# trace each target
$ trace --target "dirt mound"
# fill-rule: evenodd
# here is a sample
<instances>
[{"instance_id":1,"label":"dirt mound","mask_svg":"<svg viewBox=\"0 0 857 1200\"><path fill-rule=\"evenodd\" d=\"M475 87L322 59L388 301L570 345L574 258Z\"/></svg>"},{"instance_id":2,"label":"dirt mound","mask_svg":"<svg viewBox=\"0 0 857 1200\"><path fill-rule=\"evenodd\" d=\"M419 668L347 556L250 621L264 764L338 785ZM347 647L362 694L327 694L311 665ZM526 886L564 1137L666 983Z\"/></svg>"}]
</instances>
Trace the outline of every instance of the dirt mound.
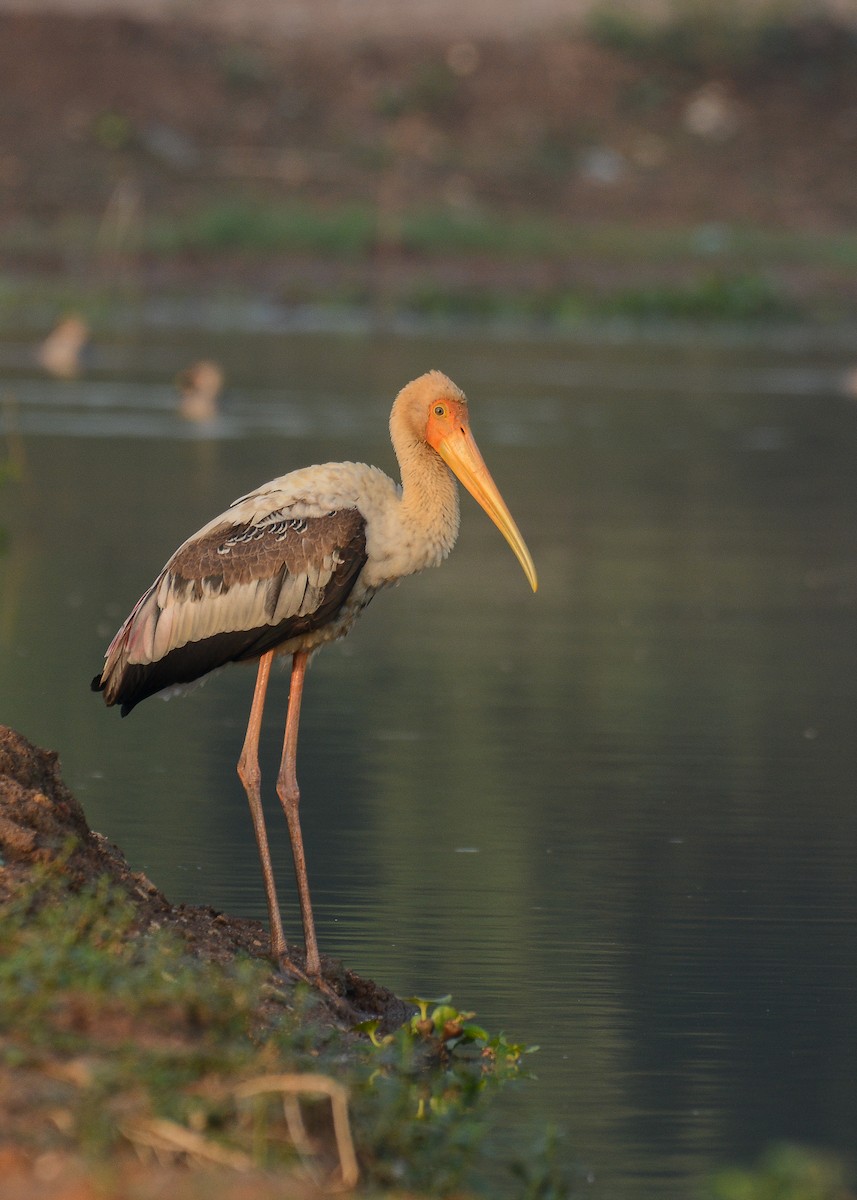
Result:
<instances>
[{"instance_id":1,"label":"dirt mound","mask_svg":"<svg viewBox=\"0 0 857 1200\"><path fill-rule=\"evenodd\" d=\"M37 748L18 732L0 725L0 906L32 877L34 867L58 864L75 889L106 876L134 905L137 929L168 929L180 937L195 957L221 964L241 953L264 960L268 952L268 934L260 923L223 914L211 908L172 904L144 874L132 871L120 849L90 829L81 806L62 780L57 753ZM348 1023L378 1017L385 1029L403 1024L412 1010L387 989L346 970L337 960L325 959L323 964L331 1013ZM289 950L300 961L300 950Z\"/></svg>"}]
</instances>

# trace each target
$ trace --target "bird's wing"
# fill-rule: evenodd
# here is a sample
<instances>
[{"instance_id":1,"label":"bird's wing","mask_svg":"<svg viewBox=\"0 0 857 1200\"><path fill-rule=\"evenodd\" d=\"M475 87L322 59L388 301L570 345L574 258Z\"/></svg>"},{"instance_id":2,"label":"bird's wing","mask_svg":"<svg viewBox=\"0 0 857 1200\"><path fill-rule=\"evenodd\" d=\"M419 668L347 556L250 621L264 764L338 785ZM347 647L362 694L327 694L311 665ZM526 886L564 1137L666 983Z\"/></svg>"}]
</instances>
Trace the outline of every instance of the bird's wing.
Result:
<instances>
[{"instance_id":1,"label":"bird's wing","mask_svg":"<svg viewBox=\"0 0 857 1200\"><path fill-rule=\"evenodd\" d=\"M255 658L282 643L331 623L350 593L366 560L365 520L357 508L343 508L318 516L302 516L295 503L249 520L231 519L231 512L183 544L133 610L107 650L104 672L92 682L95 689L104 691L107 704L122 703L124 713L148 695L177 684L188 683L231 661Z\"/></svg>"}]
</instances>

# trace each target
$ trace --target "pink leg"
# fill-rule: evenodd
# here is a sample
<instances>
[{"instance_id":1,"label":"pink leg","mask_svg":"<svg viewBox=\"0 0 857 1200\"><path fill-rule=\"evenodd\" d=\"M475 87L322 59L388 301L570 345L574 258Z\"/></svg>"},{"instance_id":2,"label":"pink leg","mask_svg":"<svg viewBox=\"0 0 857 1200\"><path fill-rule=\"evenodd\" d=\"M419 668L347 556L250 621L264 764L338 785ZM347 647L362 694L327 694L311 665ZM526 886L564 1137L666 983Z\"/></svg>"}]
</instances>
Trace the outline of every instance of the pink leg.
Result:
<instances>
[{"instance_id":1,"label":"pink leg","mask_svg":"<svg viewBox=\"0 0 857 1200\"><path fill-rule=\"evenodd\" d=\"M258 758L258 749L263 711L273 656L273 652L269 652L260 659L257 677L244 744L237 766L238 774L247 795L259 852L269 912L269 925L271 937L271 956L277 962L285 956L287 949L275 886L274 876L260 795L261 775Z\"/></svg>"},{"instance_id":2,"label":"pink leg","mask_svg":"<svg viewBox=\"0 0 857 1200\"><path fill-rule=\"evenodd\" d=\"M307 652L297 651L293 657L288 710L281 763L277 783L277 792L287 820L293 854L306 948L306 974L314 979L319 979L321 974L320 960L310 899L307 870L299 814L300 796L296 773L296 762L298 731L302 694L308 656Z\"/></svg>"}]
</instances>

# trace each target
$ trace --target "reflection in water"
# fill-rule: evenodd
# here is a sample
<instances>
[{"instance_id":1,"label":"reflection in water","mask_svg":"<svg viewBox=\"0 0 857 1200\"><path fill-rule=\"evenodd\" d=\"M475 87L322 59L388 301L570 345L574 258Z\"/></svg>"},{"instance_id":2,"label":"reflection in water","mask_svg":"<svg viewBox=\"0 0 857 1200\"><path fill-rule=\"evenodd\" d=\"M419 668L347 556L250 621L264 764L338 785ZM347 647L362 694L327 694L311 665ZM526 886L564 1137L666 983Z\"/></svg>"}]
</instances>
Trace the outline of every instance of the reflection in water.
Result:
<instances>
[{"instance_id":1,"label":"reflection in water","mask_svg":"<svg viewBox=\"0 0 857 1200\"><path fill-rule=\"evenodd\" d=\"M497 533L464 497L461 546L443 570L408 581L398 597L378 597L353 635L312 664L302 734L303 818L322 945L404 993L451 993L493 1027L544 1047L534 1063L539 1080L505 1099L504 1138L524 1137L548 1118L566 1129L569 1155L595 1172L594 1195L683 1200L706 1171L783 1137L851 1150L857 1111L853 1082L857 1035L857 900L853 714L857 697L857 412L835 389L854 348L790 339L555 342L318 334L162 333L100 348L89 376L69 383L37 378L0 349L25 440L30 485L2 492L10 542L0 564L4 649L0 670L1 718L59 753L93 824L119 843L170 895L264 918L264 902L246 803L234 773L254 672L235 668L184 700L151 701L122 723L87 692L108 637L174 545L248 488L303 463L353 457L393 469L383 423L397 386L431 366L445 370L468 390L485 453L540 567L541 588L534 600ZM216 353L230 381L215 428L202 435L179 420L170 381L183 362ZM276 679L264 733L266 778L276 772L287 679ZM289 859L276 799L269 812L274 855ZM287 900L286 930L298 934L297 912Z\"/></svg>"}]
</instances>

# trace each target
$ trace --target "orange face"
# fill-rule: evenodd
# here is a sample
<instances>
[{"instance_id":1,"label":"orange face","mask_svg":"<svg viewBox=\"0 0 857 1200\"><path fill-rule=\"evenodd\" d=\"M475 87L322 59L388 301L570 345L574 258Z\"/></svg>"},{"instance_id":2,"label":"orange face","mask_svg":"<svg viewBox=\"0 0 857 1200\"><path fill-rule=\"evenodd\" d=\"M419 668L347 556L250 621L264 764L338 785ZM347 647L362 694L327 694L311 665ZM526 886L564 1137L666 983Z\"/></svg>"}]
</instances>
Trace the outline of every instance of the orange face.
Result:
<instances>
[{"instance_id":1,"label":"orange face","mask_svg":"<svg viewBox=\"0 0 857 1200\"><path fill-rule=\"evenodd\" d=\"M456 399L443 398L434 402L429 410L426 432L426 439L433 448L438 449L438 443L457 431L469 430L469 415L466 402Z\"/></svg>"},{"instance_id":2,"label":"orange face","mask_svg":"<svg viewBox=\"0 0 857 1200\"><path fill-rule=\"evenodd\" d=\"M537 590L537 575L533 561L520 532L487 468L470 429L468 409L466 403L460 399L444 397L433 401L429 411L426 427L426 441L443 459L459 480L473 496L502 533L518 559L533 590Z\"/></svg>"}]
</instances>

